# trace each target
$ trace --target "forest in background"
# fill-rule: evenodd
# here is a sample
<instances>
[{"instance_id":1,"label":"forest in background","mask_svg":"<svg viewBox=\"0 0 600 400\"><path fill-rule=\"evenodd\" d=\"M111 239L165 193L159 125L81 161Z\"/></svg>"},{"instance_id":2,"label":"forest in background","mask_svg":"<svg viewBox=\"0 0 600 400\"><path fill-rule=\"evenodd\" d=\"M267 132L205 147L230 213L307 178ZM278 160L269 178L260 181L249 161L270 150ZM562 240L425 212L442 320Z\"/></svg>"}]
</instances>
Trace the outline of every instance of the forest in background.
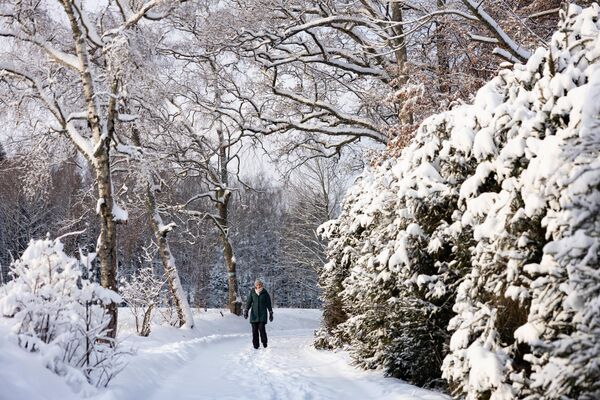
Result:
<instances>
[{"instance_id":1,"label":"forest in background","mask_svg":"<svg viewBox=\"0 0 600 400\"><path fill-rule=\"evenodd\" d=\"M302 184L291 182L285 186L264 175L256 175L237 190L231 208L231 236L236 245L241 293L251 287L257 277L262 278L271 290L274 302L279 307L318 308L320 304L315 274L324 262L324 245L316 236L316 229L324 221L332 218L339 203L343 184L332 169L333 164L320 161L315 161L300 170L293 179L301 179ZM98 235L94 211L96 201L83 167L74 159L67 163L49 167L48 174L32 188L27 187L27 161L17 158L0 157L3 169L0 173L0 282L8 283L10 264L21 256L32 240L44 238L48 235L53 238L72 232L82 232L63 239L67 253L86 255L94 251L94 243ZM187 299L193 307L227 307L227 278L222 253L211 221L199 221L183 215L176 220L177 227L170 239ZM119 226L119 279L127 280L140 268L151 265L157 275L162 275L162 268L148 223L148 216L144 209L136 206L144 201L133 196L125 204L129 212L128 223ZM181 202L191 188L181 185L172 189L172 195ZM98 279L98 264L93 262L88 273ZM162 301L170 303L166 292Z\"/></svg>"}]
</instances>

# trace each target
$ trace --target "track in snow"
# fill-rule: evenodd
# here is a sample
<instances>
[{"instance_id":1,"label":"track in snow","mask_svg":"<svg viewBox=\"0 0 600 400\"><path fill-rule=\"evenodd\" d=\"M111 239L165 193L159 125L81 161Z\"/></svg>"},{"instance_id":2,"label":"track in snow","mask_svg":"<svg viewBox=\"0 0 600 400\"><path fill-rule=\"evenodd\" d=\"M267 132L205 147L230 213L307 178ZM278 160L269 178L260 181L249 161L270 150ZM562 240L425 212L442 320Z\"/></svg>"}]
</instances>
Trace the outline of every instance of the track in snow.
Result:
<instances>
[{"instance_id":1,"label":"track in snow","mask_svg":"<svg viewBox=\"0 0 600 400\"><path fill-rule=\"evenodd\" d=\"M264 400L390 399L407 400L435 400L448 398L437 393L420 389L397 380L382 377L381 373L361 371L347 364L347 359L343 354L316 350L311 345L313 338L312 328L269 332L269 348L257 350L252 348L250 334L225 335L198 344L191 359L164 379L149 398L153 400L206 400L210 399L227 400L251 399Z\"/></svg>"}]
</instances>

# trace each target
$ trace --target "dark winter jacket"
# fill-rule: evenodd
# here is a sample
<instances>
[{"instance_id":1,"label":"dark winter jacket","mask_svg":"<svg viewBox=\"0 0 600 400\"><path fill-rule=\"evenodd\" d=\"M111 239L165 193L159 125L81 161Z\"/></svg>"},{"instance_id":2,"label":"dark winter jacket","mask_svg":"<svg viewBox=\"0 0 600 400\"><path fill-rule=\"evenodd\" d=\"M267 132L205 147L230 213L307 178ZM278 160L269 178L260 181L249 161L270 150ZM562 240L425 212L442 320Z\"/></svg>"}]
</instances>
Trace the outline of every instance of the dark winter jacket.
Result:
<instances>
[{"instance_id":1,"label":"dark winter jacket","mask_svg":"<svg viewBox=\"0 0 600 400\"><path fill-rule=\"evenodd\" d=\"M267 291L263 288L259 296L253 288L248 296L246 304L246 311L251 310L250 315L250 323L261 322L267 323L267 311L272 312L271 298Z\"/></svg>"}]
</instances>

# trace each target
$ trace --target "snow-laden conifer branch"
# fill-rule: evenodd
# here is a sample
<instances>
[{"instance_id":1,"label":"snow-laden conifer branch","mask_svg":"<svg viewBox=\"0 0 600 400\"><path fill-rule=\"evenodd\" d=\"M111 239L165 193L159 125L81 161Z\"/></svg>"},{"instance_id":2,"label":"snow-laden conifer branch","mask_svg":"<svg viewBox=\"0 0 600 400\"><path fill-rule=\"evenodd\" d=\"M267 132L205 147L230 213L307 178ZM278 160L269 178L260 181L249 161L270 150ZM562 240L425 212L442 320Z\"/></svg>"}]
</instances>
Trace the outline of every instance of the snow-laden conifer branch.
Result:
<instances>
[{"instance_id":1,"label":"snow-laden conifer branch","mask_svg":"<svg viewBox=\"0 0 600 400\"><path fill-rule=\"evenodd\" d=\"M320 233L329 240L328 259L319 276L325 302L324 327L318 332L316 344L324 348L349 346L353 359L366 368L385 367L390 373L420 384L435 381L442 375L456 391L452 394L470 399L488 397L506 399L557 399L596 398L600 393L598 365L588 362L600 356L597 304L600 297L599 258L600 127L598 123L600 83L598 47L600 27L600 7L596 4L584 10L570 5L550 43L550 49L537 49L524 64L506 65L493 80L479 90L473 102L426 119L417 130L415 140L399 154L366 171L346 195L340 217L321 226ZM444 329L452 331L450 339Z\"/></svg>"}]
</instances>

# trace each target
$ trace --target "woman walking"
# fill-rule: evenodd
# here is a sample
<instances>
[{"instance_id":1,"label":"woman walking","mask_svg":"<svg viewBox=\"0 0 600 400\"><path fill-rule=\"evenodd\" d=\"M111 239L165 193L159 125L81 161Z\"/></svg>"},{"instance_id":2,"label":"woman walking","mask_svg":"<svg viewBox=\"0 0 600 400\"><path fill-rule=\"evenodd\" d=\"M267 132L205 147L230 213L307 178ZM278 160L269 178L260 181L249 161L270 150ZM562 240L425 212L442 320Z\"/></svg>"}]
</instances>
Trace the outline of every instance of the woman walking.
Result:
<instances>
[{"instance_id":1,"label":"woman walking","mask_svg":"<svg viewBox=\"0 0 600 400\"><path fill-rule=\"evenodd\" d=\"M260 340L265 348L267 347L267 336L265 326L267 322L267 309L269 312L269 321L273 321L273 313L270 296L264 288L261 280L257 279L253 290L251 290L248 296L244 313L244 318L248 319L248 311L251 310L250 317L250 322L252 326L253 344L255 349L259 349L259 333L260 335Z\"/></svg>"}]
</instances>

